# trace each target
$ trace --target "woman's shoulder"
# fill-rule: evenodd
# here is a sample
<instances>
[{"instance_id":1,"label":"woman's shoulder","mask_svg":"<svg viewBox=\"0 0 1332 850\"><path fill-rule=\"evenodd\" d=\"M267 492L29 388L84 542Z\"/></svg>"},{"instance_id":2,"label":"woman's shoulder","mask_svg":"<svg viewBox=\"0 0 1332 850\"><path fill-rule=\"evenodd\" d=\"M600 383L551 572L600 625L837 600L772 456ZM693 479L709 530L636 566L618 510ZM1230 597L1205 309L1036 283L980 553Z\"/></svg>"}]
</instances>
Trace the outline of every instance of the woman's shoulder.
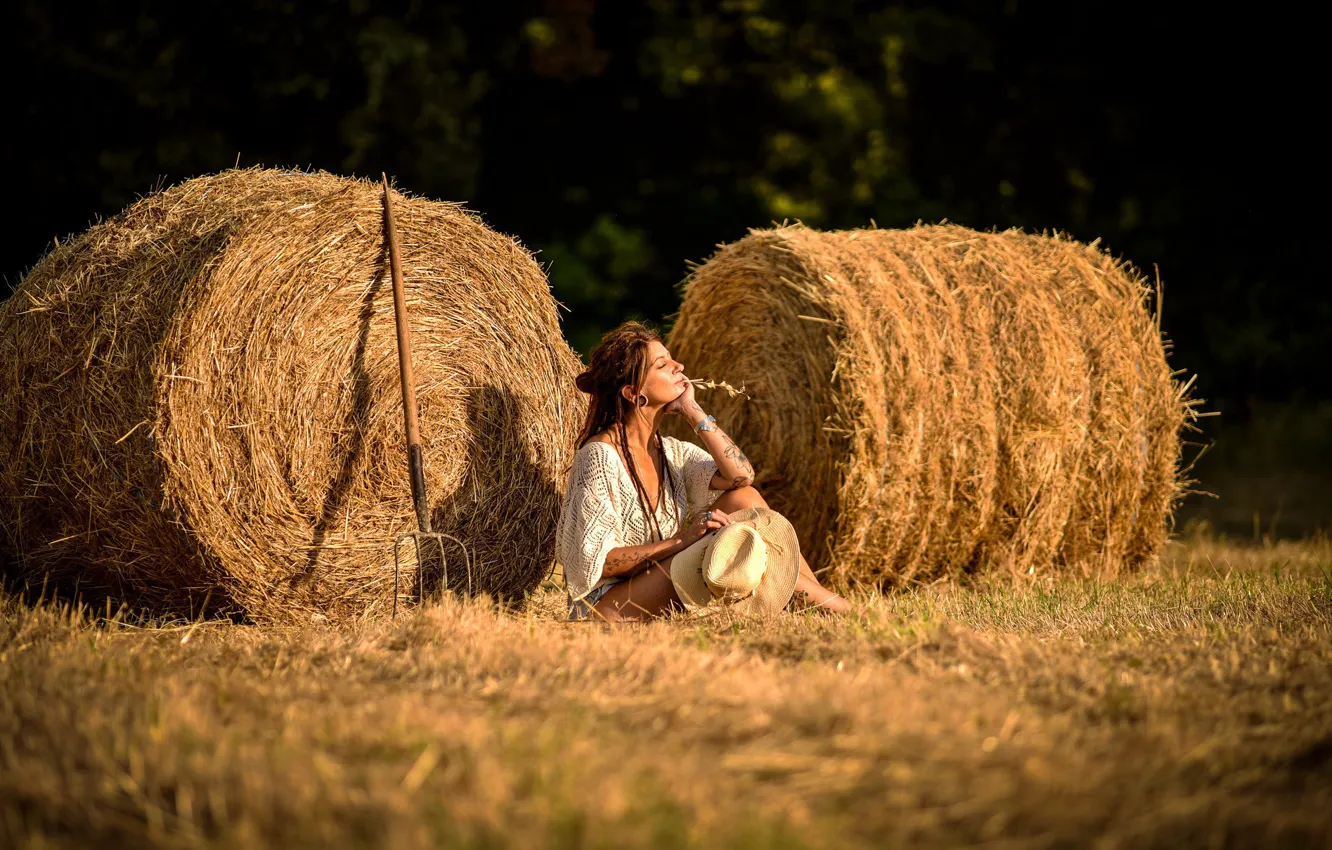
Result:
<instances>
[{"instance_id":1,"label":"woman's shoulder","mask_svg":"<svg viewBox=\"0 0 1332 850\"><path fill-rule=\"evenodd\" d=\"M575 464L608 463L618 452L608 440L594 436L575 452L574 460Z\"/></svg>"},{"instance_id":2,"label":"woman's shoulder","mask_svg":"<svg viewBox=\"0 0 1332 850\"><path fill-rule=\"evenodd\" d=\"M577 492L610 492L614 498L620 476L615 450L611 445L600 442L590 441L577 449L570 468L567 499Z\"/></svg>"},{"instance_id":3,"label":"woman's shoulder","mask_svg":"<svg viewBox=\"0 0 1332 850\"><path fill-rule=\"evenodd\" d=\"M610 435L606 431L589 437L586 443L578 449L578 453L595 453L607 450L614 452L616 450L611 441Z\"/></svg>"}]
</instances>

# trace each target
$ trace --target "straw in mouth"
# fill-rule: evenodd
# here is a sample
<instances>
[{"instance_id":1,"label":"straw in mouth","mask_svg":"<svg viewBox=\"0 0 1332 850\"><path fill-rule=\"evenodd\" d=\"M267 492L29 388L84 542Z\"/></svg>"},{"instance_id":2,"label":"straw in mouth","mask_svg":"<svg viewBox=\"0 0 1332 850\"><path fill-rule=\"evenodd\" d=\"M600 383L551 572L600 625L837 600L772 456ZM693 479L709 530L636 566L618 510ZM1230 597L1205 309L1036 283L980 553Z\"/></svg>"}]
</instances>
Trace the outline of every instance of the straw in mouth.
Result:
<instances>
[{"instance_id":1,"label":"straw in mouth","mask_svg":"<svg viewBox=\"0 0 1332 850\"><path fill-rule=\"evenodd\" d=\"M725 391L730 398L742 397L748 400L752 400L746 391L744 386L737 388L724 381L718 381L710 379L689 379L689 382L697 388L710 389L721 389Z\"/></svg>"}]
</instances>

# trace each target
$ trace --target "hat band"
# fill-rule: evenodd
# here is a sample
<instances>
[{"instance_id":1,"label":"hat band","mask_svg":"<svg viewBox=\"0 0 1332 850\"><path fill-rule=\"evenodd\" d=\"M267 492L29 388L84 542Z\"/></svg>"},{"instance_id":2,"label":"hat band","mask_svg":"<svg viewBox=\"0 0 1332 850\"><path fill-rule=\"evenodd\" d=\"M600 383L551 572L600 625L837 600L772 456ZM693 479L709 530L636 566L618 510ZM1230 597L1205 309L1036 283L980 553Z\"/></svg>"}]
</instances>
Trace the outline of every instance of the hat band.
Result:
<instances>
[{"instance_id":1,"label":"hat band","mask_svg":"<svg viewBox=\"0 0 1332 850\"><path fill-rule=\"evenodd\" d=\"M714 600L718 600L734 602L738 602L753 596L756 592L758 587L762 584L763 578L767 573L767 560L765 556L763 567L763 571L760 575L758 580L753 587L743 594L738 596L728 596L728 591L724 588L710 582L705 579L705 583L709 590Z\"/></svg>"},{"instance_id":2,"label":"hat band","mask_svg":"<svg viewBox=\"0 0 1332 850\"><path fill-rule=\"evenodd\" d=\"M748 598L754 595L757 589L757 585L742 595L728 598L725 590L709 584L708 586L714 600L738 602Z\"/></svg>"}]
</instances>

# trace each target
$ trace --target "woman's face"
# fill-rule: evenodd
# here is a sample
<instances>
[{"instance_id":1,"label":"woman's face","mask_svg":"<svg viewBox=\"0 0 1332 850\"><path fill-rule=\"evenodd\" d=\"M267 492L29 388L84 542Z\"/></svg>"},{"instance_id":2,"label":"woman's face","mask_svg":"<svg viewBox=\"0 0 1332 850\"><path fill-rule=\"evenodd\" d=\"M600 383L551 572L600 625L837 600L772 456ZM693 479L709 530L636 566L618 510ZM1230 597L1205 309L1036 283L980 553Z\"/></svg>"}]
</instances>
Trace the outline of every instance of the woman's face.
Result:
<instances>
[{"instance_id":1,"label":"woman's face","mask_svg":"<svg viewBox=\"0 0 1332 850\"><path fill-rule=\"evenodd\" d=\"M647 352L647 367L641 391L648 399L649 405L658 406L667 404L678 398L685 390L687 383L682 364L673 359L663 343L659 341L652 341Z\"/></svg>"}]
</instances>

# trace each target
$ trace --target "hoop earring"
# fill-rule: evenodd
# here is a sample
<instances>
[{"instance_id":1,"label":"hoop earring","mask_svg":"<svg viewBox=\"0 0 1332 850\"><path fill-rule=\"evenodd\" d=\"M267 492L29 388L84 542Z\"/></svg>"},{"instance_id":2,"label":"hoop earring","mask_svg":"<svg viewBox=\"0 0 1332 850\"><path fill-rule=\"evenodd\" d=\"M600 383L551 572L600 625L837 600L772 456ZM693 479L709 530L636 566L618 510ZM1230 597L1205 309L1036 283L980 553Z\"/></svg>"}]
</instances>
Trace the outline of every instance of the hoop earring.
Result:
<instances>
[{"instance_id":1,"label":"hoop earring","mask_svg":"<svg viewBox=\"0 0 1332 850\"><path fill-rule=\"evenodd\" d=\"M644 393L640 393L637 399L637 406L642 407L647 405L648 399Z\"/></svg>"}]
</instances>

